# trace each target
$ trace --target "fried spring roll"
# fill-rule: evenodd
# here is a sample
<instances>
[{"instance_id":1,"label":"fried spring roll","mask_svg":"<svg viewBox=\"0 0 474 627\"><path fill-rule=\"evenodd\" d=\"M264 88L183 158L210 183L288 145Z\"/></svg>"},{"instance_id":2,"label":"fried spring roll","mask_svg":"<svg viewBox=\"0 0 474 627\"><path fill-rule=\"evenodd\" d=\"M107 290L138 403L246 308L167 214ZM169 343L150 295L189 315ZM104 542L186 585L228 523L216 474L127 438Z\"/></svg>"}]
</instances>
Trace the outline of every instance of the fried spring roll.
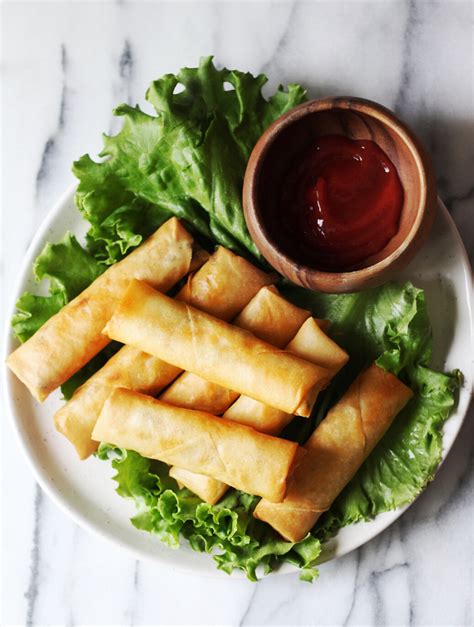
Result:
<instances>
[{"instance_id":1,"label":"fried spring roll","mask_svg":"<svg viewBox=\"0 0 474 627\"><path fill-rule=\"evenodd\" d=\"M116 389L106 401L94 429L93 435L94 439L136 451L145 457L162 461L169 464L176 464L189 470L216 477L237 488L253 494L264 496L271 501L277 502L283 499L286 488L286 481L298 448L295 443L259 433L250 428L221 419L206 413L171 406L147 396L123 389Z\"/></svg>"},{"instance_id":2,"label":"fried spring roll","mask_svg":"<svg viewBox=\"0 0 474 627\"><path fill-rule=\"evenodd\" d=\"M394 376L374 364L359 375L342 398L330 411L303 448L305 453L289 481L287 494L283 502L276 505L266 500L260 501L254 512L255 517L268 523L285 538L293 542L301 541L312 528L322 513L330 508L335 499L352 478L390 426L393 420L413 395L412 391Z\"/></svg>"},{"instance_id":3,"label":"fried spring roll","mask_svg":"<svg viewBox=\"0 0 474 627\"><path fill-rule=\"evenodd\" d=\"M131 346L125 346L75 392L73 396L55 415L56 428L68 438L75 447L80 458L84 459L96 450L98 444L91 437L94 425L106 399L114 388L121 387L153 395L158 393L173 381L182 371L178 368ZM196 306L205 308L216 316L226 319L242 309L261 287L266 285L272 280L271 276L259 270L244 259L223 248L219 248L197 272L190 276L185 286L177 296L182 300L192 298ZM242 282L246 286L242 290Z\"/></svg>"},{"instance_id":4,"label":"fried spring roll","mask_svg":"<svg viewBox=\"0 0 474 627\"><path fill-rule=\"evenodd\" d=\"M160 400L174 406L197 410L206 412L216 415L220 415L238 398L239 393L207 380L191 372L184 372L159 396Z\"/></svg>"},{"instance_id":5,"label":"fried spring roll","mask_svg":"<svg viewBox=\"0 0 474 627\"><path fill-rule=\"evenodd\" d=\"M190 277L185 285L175 298L225 321L230 321L246 306L262 287L274 283L276 275L266 273L258 269L245 259L222 247L218 247L201 271ZM226 284L218 279L225 277Z\"/></svg>"},{"instance_id":6,"label":"fried spring roll","mask_svg":"<svg viewBox=\"0 0 474 627\"><path fill-rule=\"evenodd\" d=\"M280 295L275 287L263 287L234 320L234 324L253 333L256 337L282 349L295 334L306 319L310 316L309 312L290 303ZM238 397L239 393L206 380L190 372L185 372L160 396L161 400L169 404L207 412L216 415L222 414Z\"/></svg>"},{"instance_id":7,"label":"fried spring roll","mask_svg":"<svg viewBox=\"0 0 474 627\"><path fill-rule=\"evenodd\" d=\"M345 365L348 359L348 355L322 331L314 318L310 318L305 321L292 341L287 345L287 349L313 363L326 367L334 374ZM224 414L223 418L253 427L258 431L272 435L278 435L287 424L293 419L292 415L271 407L246 396L240 396L236 401ZM172 468L169 474L181 484L191 490L206 502L216 504L229 488L226 484L202 475L197 475L188 471L176 468Z\"/></svg>"},{"instance_id":8,"label":"fried spring roll","mask_svg":"<svg viewBox=\"0 0 474 627\"><path fill-rule=\"evenodd\" d=\"M148 352L174 365L218 384L266 403L288 412L303 416L309 416L319 391L328 383L331 375L328 370L305 361L288 352L280 350L258 339L248 332L217 319L203 312L162 294L140 281L133 281L105 329L109 337Z\"/></svg>"},{"instance_id":9,"label":"fried spring roll","mask_svg":"<svg viewBox=\"0 0 474 627\"><path fill-rule=\"evenodd\" d=\"M98 442L92 439L92 432L101 410L107 398L114 389L121 387L154 395L158 393L171 382L181 373L180 369L157 358L130 346L124 346L99 370L77 389L70 400L57 411L54 417L56 429L66 437L75 447L78 455L81 459L85 459L97 450Z\"/></svg>"},{"instance_id":10,"label":"fried spring roll","mask_svg":"<svg viewBox=\"0 0 474 627\"><path fill-rule=\"evenodd\" d=\"M295 335L301 326L310 316L310 312L296 306L281 296L276 288L273 286L261 291L234 320L235 325L250 332L261 340L278 348L284 348Z\"/></svg>"},{"instance_id":11,"label":"fried spring roll","mask_svg":"<svg viewBox=\"0 0 474 627\"><path fill-rule=\"evenodd\" d=\"M311 313L292 304L282 297L274 286L262 288L258 293L234 320L234 324L249 331L259 338L279 348L285 347ZM220 415L239 397L238 393L208 381L188 372L184 372L159 398L172 405L205 411L215 415ZM215 503L226 490L228 486L223 482L208 476L191 472L180 467L171 467L170 475L205 501ZM251 403L261 406L260 402L249 399Z\"/></svg>"},{"instance_id":12,"label":"fried spring roll","mask_svg":"<svg viewBox=\"0 0 474 627\"><path fill-rule=\"evenodd\" d=\"M14 351L7 359L8 366L39 401L43 401L50 393L67 380L110 342L109 338L101 332L132 278L145 280L159 290L167 291L190 271L193 263L193 239L176 218L171 218L140 246L121 261L110 267L87 288L52 317L26 342ZM198 258L203 262L201 250Z\"/></svg>"},{"instance_id":13,"label":"fried spring roll","mask_svg":"<svg viewBox=\"0 0 474 627\"><path fill-rule=\"evenodd\" d=\"M309 318L303 324L293 339L286 347L288 351L316 365L324 367L334 376L348 361L348 354L322 331L317 321L313 318ZM225 418L250 426L261 432L273 435L277 435L292 420L293 415L274 408L245 396L240 396L236 401L224 414Z\"/></svg>"},{"instance_id":14,"label":"fried spring roll","mask_svg":"<svg viewBox=\"0 0 474 627\"><path fill-rule=\"evenodd\" d=\"M176 480L180 488L185 487L195 494L201 499L206 502L213 505L217 503L229 489L229 485L224 482L207 475L196 473L180 467L174 466L170 468L169 475Z\"/></svg>"}]
</instances>

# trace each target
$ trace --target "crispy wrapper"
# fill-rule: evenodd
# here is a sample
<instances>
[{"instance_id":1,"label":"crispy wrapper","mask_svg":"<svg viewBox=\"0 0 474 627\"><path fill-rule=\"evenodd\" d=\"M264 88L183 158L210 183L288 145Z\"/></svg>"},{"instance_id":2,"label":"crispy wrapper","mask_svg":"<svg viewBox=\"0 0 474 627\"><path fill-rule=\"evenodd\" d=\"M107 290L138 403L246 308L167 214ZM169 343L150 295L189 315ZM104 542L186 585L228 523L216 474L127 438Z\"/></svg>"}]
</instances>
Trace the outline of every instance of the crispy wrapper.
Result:
<instances>
[{"instance_id":1,"label":"crispy wrapper","mask_svg":"<svg viewBox=\"0 0 474 627\"><path fill-rule=\"evenodd\" d=\"M374 364L359 375L342 398L330 411L303 448L306 454L297 465L289 481L287 494L283 502L276 505L262 498L254 512L255 517L268 523L285 538L293 542L301 541L312 528L322 513L328 509L342 490L352 478L390 426L393 420L413 395L412 391L394 376Z\"/></svg>"},{"instance_id":2,"label":"crispy wrapper","mask_svg":"<svg viewBox=\"0 0 474 627\"><path fill-rule=\"evenodd\" d=\"M259 338L279 348L283 348L295 334L305 320L310 316L309 312L295 306L282 297L274 286L263 287L234 320L234 324L249 331ZM239 393L209 381L189 372L184 372L159 398L169 404L208 412L215 415L221 415L238 398Z\"/></svg>"},{"instance_id":3,"label":"crispy wrapper","mask_svg":"<svg viewBox=\"0 0 474 627\"><path fill-rule=\"evenodd\" d=\"M140 246L121 261L110 267L87 288L45 323L30 339L14 351L7 359L8 366L39 401L43 401L50 393L67 380L111 341L102 331L124 293L131 279L141 279L163 291L167 291L189 272L193 264L193 239L176 218L171 218ZM199 261L203 262L202 251L197 254Z\"/></svg>"},{"instance_id":4,"label":"crispy wrapper","mask_svg":"<svg viewBox=\"0 0 474 627\"><path fill-rule=\"evenodd\" d=\"M282 297L274 286L261 288L258 293L234 320L234 324L249 331L259 338L268 342L277 347L282 348L292 339L305 320L309 318L310 313L290 303ZM219 415L229 408L240 395L235 392L206 380L186 371L161 395L160 399L173 405L195 409ZM170 470L170 476L174 477L180 485L188 488L205 501L215 503L228 488L226 484L214 478L173 466ZM259 407L268 407L247 397L240 397ZM279 414L281 410L273 410Z\"/></svg>"},{"instance_id":5,"label":"crispy wrapper","mask_svg":"<svg viewBox=\"0 0 474 627\"><path fill-rule=\"evenodd\" d=\"M274 283L276 275L266 273L258 269L245 259L220 246L201 269L190 277L178 294L176 298L190 305L222 320L230 321L246 306L262 287ZM221 281L221 277L225 277L226 285Z\"/></svg>"},{"instance_id":6,"label":"crispy wrapper","mask_svg":"<svg viewBox=\"0 0 474 627\"><path fill-rule=\"evenodd\" d=\"M345 364L349 358L346 352L340 348L337 344L322 331L317 321L313 318L308 318L301 327L294 338L287 346L287 350L312 363L325 368L334 376ZM293 415L282 411L245 396L240 396L236 401L224 414L225 418L250 426L261 432L273 435L277 435L292 420Z\"/></svg>"},{"instance_id":7,"label":"crispy wrapper","mask_svg":"<svg viewBox=\"0 0 474 627\"><path fill-rule=\"evenodd\" d=\"M196 473L177 466L172 466L168 474L176 480L180 488L186 487L204 501L211 504L216 504L229 488L228 484L224 482L207 475Z\"/></svg>"},{"instance_id":8,"label":"crispy wrapper","mask_svg":"<svg viewBox=\"0 0 474 627\"><path fill-rule=\"evenodd\" d=\"M313 363L326 367L334 374L344 366L349 356L322 331L317 321L313 318L308 318L303 324L294 338L288 345L287 349ZM224 418L252 427L258 431L272 435L278 435L287 424L293 419L292 415L257 401L246 396L240 396L236 401L224 414ZM182 474L179 469L173 469L172 476L207 502L213 504L217 503L227 490L228 486L223 483L204 476L193 475L187 471Z\"/></svg>"},{"instance_id":9,"label":"crispy wrapper","mask_svg":"<svg viewBox=\"0 0 474 627\"><path fill-rule=\"evenodd\" d=\"M71 399L58 410L54 417L56 429L68 438L75 448L80 458L85 459L97 450L98 442L92 439L92 432L101 410L107 398L115 388L125 388L153 395L157 394L181 373L180 369L135 348L130 346L124 346L99 370L80 387L76 390Z\"/></svg>"},{"instance_id":10,"label":"crispy wrapper","mask_svg":"<svg viewBox=\"0 0 474 627\"><path fill-rule=\"evenodd\" d=\"M92 431L98 416L106 399L114 388L121 387L153 395L157 394L178 377L182 370L131 346L125 346L75 392L73 396L55 415L56 428L69 439L83 460L97 449L98 443L91 438ZM188 278L186 290L179 292L182 300L194 294L194 301L213 313L218 317L231 316L245 306L261 287L267 285L271 279L270 275L265 274L244 259L225 249L219 248L209 260L195 273ZM240 284L244 281L248 288L242 292Z\"/></svg>"},{"instance_id":11,"label":"crispy wrapper","mask_svg":"<svg viewBox=\"0 0 474 627\"><path fill-rule=\"evenodd\" d=\"M123 299L105 329L109 337L148 352L176 366L223 386L261 401L288 412L303 416L308 416L321 389L326 386L331 376L328 370L307 362L288 352L277 349L246 331L217 319L203 312L162 294L140 281L134 281L130 285Z\"/></svg>"},{"instance_id":12,"label":"crispy wrapper","mask_svg":"<svg viewBox=\"0 0 474 627\"><path fill-rule=\"evenodd\" d=\"M296 306L281 296L275 287L271 286L263 290L256 296L234 320L235 325L250 332L261 340L278 348L284 348L294 337L303 323L310 317L310 312Z\"/></svg>"},{"instance_id":13,"label":"crispy wrapper","mask_svg":"<svg viewBox=\"0 0 474 627\"><path fill-rule=\"evenodd\" d=\"M215 477L243 491L262 496L274 502L282 501L286 488L286 480L292 466L298 447L296 443L261 434L250 428L201 412L175 407L141 394L119 388L109 396L104 405L93 432L94 439L135 451L146 457L177 465L191 471Z\"/></svg>"}]
</instances>

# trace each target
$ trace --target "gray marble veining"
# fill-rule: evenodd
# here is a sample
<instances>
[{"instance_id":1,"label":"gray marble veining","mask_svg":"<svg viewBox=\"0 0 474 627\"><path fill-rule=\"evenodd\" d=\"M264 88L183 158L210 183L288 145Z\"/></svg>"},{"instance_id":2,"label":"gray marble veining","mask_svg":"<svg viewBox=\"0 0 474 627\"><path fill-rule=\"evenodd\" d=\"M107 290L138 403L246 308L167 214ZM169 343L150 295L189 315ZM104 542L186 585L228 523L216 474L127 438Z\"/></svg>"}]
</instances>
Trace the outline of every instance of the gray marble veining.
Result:
<instances>
[{"instance_id":1,"label":"gray marble veining","mask_svg":"<svg viewBox=\"0 0 474 627\"><path fill-rule=\"evenodd\" d=\"M116 132L120 122L110 114L118 102L141 103L150 79L185 65L195 65L200 55L214 53L219 64L268 73L270 88L281 82L302 82L312 95L356 94L386 103L418 130L434 158L441 193L459 227L471 255L474 249L474 134L472 42L473 6L470 2L391 1L333 2L119 2L7 2L2 6L3 72L3 260L0 268L4 303L12 293L15 275L28 244L52 203L73 179L69 169L73 160L85 152L98 153L102 131ZM473 494L473 411L435 481L400 520L367 545L339 560L322 566L320 580L311 587L290 576L268 578L255 585L239 580L199 578L136 560L76 526L38 489L15 442L9 423L5 423L2 445L3 472L3 625L149 625L153 624L252 625L472 625L474 527Z\"/></svg>"}]
</instances>

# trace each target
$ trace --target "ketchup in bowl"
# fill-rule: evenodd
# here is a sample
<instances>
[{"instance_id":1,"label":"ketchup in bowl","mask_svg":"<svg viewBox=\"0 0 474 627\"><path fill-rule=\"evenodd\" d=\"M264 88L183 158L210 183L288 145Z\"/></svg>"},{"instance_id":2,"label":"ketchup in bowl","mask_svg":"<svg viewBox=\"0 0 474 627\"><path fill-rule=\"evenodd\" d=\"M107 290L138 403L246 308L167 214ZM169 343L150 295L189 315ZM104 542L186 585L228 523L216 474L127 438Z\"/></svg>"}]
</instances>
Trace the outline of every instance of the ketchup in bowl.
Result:
<instances>
[{"instance_id":1,"label":"ketchup in bowl","mask_svg":"<svg viewBox=\"0 0 474 627\"><path fill-rule=\"evenodd\" d=\"M375 143L369 140L354 140L338 135L319 136L294 163L283 178L280 193L279 213L282 230L279 239L290 254L305 264L322 270L337 271L350 270L363 264L365 260L382 250L398 230L403 203L404 193L396 168L382 149Z\"/></svg>"}]
</instances>

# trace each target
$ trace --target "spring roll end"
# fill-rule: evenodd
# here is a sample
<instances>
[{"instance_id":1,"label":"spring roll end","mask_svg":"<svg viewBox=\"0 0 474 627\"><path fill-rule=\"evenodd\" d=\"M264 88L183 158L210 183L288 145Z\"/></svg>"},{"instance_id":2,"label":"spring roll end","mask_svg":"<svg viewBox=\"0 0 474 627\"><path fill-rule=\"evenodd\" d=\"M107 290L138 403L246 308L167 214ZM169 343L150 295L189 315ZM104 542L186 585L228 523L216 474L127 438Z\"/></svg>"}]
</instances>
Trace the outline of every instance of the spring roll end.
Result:
<instances>
[{"instance_id":1,"label":"spring roll end","mask_svg":"<svg viewBox=\"0 0 474 627\"><path fill-rule=\"evenodd\" d=\"M191 491L204 501L214 506L226 492L228 488L227 484L206 475L202 475L174 466L170 468L169 475L177 481L179 487L185 487Z\"/></svg>"},{"instance_id":2,"label":"spring roll end","mask_svg":"<svg viewBox=\"0 0 474 627\"><path fill-rule=\"evenodd\" d=\"M274 508L271 503L261 500L254 512L255 518L271 525L273 529L279 533L285 540L296 543L304 539L308 533L307 530L312 528L316 523L323 511L298 509L290 507L284 507L280 503L278 509ZM297 521L297 525L291 523Z\"/></svg>"},{"instance_id":3,"label":"spring roll end","mask_svg":"<svg viewBox=\"0 0 474 627\"><path fill-rule=\"evenodd\" d=\"M29 391L39 402L43 402L55 388L50 389L37 384L39 383L34 379L36 378L29 368L23 366L23 352L22 350L25 345L25 343L17 348L14 352L9 355L5 362L7 366L20 381L26 386Z\"/></svg>"},{"instance_id":4,"label":"spring roll end","mask_svg":"<svg viewBox=\"0 0 474 627\"><path fill-rule=\"evenodd\" d=\"M70 411L67 403L54 415L54 421L56 430L67 438L74 447L78 456L82 460L86 459L96 452L99 442L91 440L91 428L83 424L82 416L79 416Z\"/></svg>"},{"instance_id":5,"label":"spring roll end","mask_svg":"<svg viewBox=\"0 0 474 627\"><path fill-rule=\"evenodd\" d=\"M113 411L109 411L109 406L113 406L117 396L122 391L126 390L123 388L116 388L109 395L105 402L93 428L91 436L92 440L99 442L107 442L107 436L110 426L110 418L113 417ZM119 443L110 442L110 443L119 445Z\"/></svg>"},{"instance_id":6,"label":"spring roll end","mask_svg":"<svg viewBox=\"0 0 474 627\"><path fill-rule=\"evenodd\" d=\"M301 401L294 411L292 413L298 416L307 418L310 417L312 410L320 392L328 385L332 377L332 373L325 368L321 368L321 379L315 383L311 389L303 396Z\"/></svg>"}]
</instances>

